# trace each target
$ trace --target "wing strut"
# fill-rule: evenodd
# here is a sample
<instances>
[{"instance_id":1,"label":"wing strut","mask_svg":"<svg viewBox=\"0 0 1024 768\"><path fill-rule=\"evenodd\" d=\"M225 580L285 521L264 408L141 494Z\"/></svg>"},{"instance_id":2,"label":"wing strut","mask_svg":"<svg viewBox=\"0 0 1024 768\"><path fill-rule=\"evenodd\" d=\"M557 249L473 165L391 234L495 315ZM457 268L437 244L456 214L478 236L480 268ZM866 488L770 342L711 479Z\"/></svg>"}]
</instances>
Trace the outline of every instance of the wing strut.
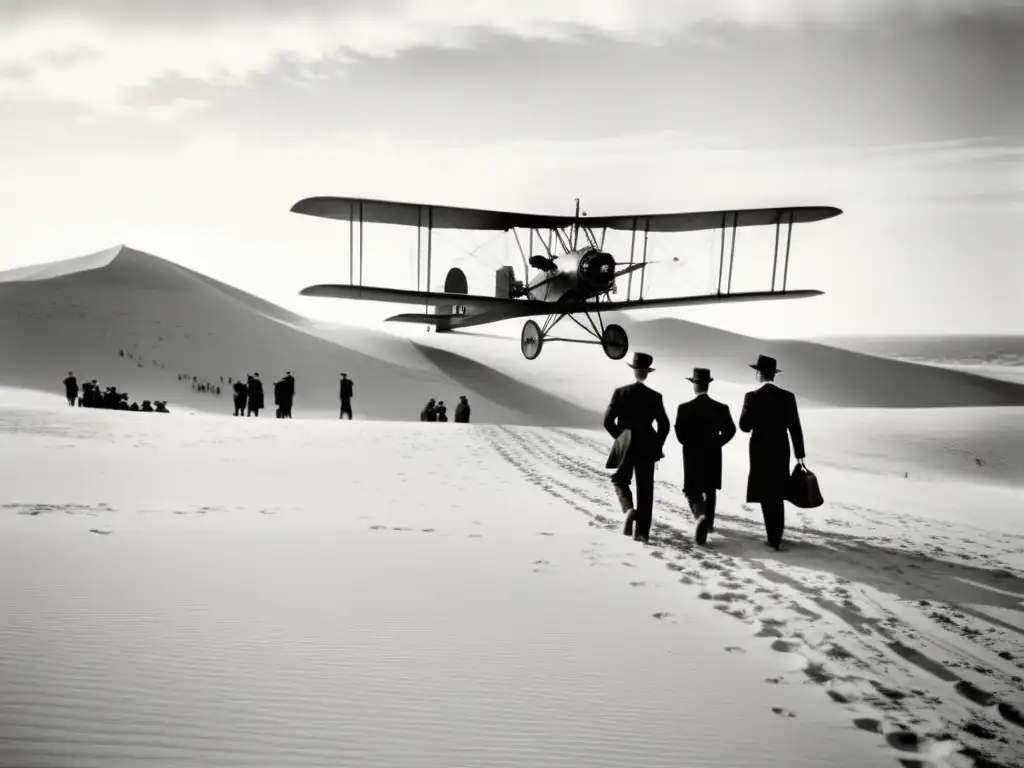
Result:
<instances>
[{"instance_id":1,"label":"wing strut","mask_svg":"<svg viewBox=\"0 0 1024 768\"><path fill-rule=\"evenodd\" d=\"M792 230L793 218L793 212L790 210L790 219L788 228L783 279L783 291L785 291L787 282L788 272L788 268Z\"/></svg>"},{"instance_id":2,"label":"wing strut","mask_svg":"<svg viewBox=\"0 0 1024 768\"><path fill-rule=\"evenodd\" d=\"M730 262L727 285L727 294L731 294L731 283L733 271L738 219L738 213L734 211L733 218L733 226L730 251Z\"/></svg>"}]
</instances>

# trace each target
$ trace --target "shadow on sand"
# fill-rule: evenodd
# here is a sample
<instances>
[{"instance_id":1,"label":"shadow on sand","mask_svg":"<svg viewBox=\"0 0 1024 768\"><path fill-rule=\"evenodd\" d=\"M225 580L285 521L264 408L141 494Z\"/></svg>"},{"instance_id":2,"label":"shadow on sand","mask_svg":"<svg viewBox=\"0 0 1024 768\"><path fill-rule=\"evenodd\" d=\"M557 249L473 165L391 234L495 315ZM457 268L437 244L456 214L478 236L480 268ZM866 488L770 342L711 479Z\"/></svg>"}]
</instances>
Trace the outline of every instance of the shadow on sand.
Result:
<instances>
[{"instance_id":1,"label":"shadow on sand","mask_svg":"<svg viewBox=\"0 0 1024 768\"><path fill-rule=\"evenodd\" d=\"M412 342L413 346L432 363L447 377L457 382L468 390L488 399L499 397L502 405L523 414L523 424L533 424L539 423L578 428L590 428L601 423L602 415L585 409L464 356L437 348Z\"/></svg>"}]
</instances>

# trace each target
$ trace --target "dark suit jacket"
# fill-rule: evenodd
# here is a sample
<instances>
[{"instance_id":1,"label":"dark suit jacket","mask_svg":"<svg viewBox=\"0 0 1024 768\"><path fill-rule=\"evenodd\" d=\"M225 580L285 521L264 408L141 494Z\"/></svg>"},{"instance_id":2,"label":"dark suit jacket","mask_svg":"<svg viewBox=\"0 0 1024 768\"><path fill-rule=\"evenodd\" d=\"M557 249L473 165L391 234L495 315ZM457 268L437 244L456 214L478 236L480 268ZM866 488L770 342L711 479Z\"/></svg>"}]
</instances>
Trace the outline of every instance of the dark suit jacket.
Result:
<instances>
[{"instance_id":1,"label":"dark suit jacket","mask_svg":"<svg viewBox=\"0 0 1024 768\"><path fill-rule=\"evenodd\" d=\"M641 383L637 382L616 389L605 412L603 424L606 430L615 440L605 468L619 468L627 461L634 463L654 463L663 457L662 448L671 428L664 406L662 395ZM652 426L656 421L657 429Z\"/></svg>"},{"instance_id":2,"label":"dark suit jacket","mask_svg":"<svg viewBox=\"0 0 1024 768\"><path fill-rule=\"evenodd\" d=\"M749 445L750 471L748 478L747 501L751 503L767 500L784 498L786 486L790 473L790 437L796 458L801 459L805 457L804 440L795 397L791 392L780 388L771 383L767 383L759 389L746 393L739 421L739 430L752 433Z\"/></svg>"},{"instance_id":3,"label":"dark suit jacket","mask_svg":"<svg viewBox=\"0 0 1024 768\"><path fill-rule=\"evenodd\" d=\"M674 427L675 434L683 449L684 493L698 493L722 487L722 447L736 435L736 428L728 406L713 399L705 393L679 406Z\"/></svg>"}]
</instances>

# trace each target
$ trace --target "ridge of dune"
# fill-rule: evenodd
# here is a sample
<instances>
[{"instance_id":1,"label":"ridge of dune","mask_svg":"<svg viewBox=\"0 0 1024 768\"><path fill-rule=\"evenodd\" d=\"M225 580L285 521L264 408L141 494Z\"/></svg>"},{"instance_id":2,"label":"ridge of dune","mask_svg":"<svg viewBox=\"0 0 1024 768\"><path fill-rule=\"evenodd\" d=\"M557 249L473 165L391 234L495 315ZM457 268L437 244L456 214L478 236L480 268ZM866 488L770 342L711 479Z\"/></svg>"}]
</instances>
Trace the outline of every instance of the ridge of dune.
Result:
<instances>
[{"instance_id":1,"label":"ridge of dune","mask_svg":"<svg viewBox=\"0 0 1024 768\"><path fill-rule=\"evenodd\" d=\"M0 271L0 283L7 282L24 282L42 280L46 280L102 268L108 266L121 252L125 245L118 245L93 253L67 259L36 264Z\"/></svg>"}]
</instances>

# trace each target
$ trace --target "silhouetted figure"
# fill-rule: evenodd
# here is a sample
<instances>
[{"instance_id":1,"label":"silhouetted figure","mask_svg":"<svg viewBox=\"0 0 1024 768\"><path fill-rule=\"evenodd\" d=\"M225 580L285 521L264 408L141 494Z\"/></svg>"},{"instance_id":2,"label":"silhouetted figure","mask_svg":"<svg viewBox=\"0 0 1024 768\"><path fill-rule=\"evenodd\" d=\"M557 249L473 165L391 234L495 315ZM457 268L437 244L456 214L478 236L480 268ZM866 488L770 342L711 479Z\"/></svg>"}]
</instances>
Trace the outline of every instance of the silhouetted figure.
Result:
<instances>
[{"instance_id":1,"label":"silhouetted figure","mask_svg":"<svg viewBox=\"0 0 1024 768\"><path fill-rule=\"evenodd\" d=\"M244 416L248 395L248 388L246 384L240 380L233 384L234 394L234 416Z\"/></svg>"},{"instance_id":2,"label":"silhouetted figure","mask_svg":"<svg viewBox=\"0 0 1024 768\"><path fill-rule=\"evenodd\" d=\"M130 409L132 412L136 412L140 411L140 407L138 403L139 402L133 402L131 405Z\"/></svg>"},{"instance_id":3,"label":"silhouetted figure","mask_svg":"<svg viewBox=\"0 0 1024 768\"><path fill-rule=\"evenodd\" d=\"M448 422L447 411L447 407L445 406L443 401L438 401L438 402L435 408L436 418L436 422Z\"/></svg>"},{"instance_id":4,"label":"silhouetted figure","mask_svg":"<svg viewBox=\"0 0 1024 768\"><path fill-rule=\"evenodd\" d=\"M119 351L119 355L122 359L125 355L124 350L122 349L120 350Z\"/></svg>"},{"instance_id":5,"label":"silhouetted figure","mask_svg":"<svg viewBox=\"0 0 1024 768\"><path fill-rule=\"evenodd\" d=\"M652 356L637 352L629 365L634 371L635 383L617 388L614 392L604 415L603 427L615 440L605 467L616 469L611 478L625 518L623 535L633 535L634 540L648 543L653 513L653 489L655 465L663 456L662 448L671 428L663 403L662 395L647 386L645 382L651 370ZM629 485L635 473L637 490L637 502L635 506ZM651 427L656 421L657 429Z\"/></svg>"},{"instance_id":6,"label":"silhouetted figure","mask_svg":"<svg viewBox=\"0 0 1024 768\"><path fill-rule=\"evenodd\" d=\"M155 412L160 413L170 413L166 406L166 401L155 401Z\"/></svg>"},{"instance_id":7,"label":"silhouetted figure","mask_svg":"<svg viewBox=\"0 0 1024 768\"><path fill-rule=\"evenodd\" d=\"M287 405L285 415L286 418L292 418L292 411L295 395L295 380L290 371L286 371L286 374L282 380L286 386L284 391L286 404Z\"/></svg>"},{"instance_id":8,"label":"silhouetted figure","mask_svg":"<svg viewBox=\"0 0 1024 768\"><path fill-rule=\"evenodd\" d=\"M142 412L153 412L153 408L150 400L144 400L141 408Z\"/></svg>"},{"instance_id":9,"label":"silhouetted figure","mask_svg":"<svg viewBox=\"0 0 1024 768\"><path fill-rule=\"evenodd\" d=\"M455 409L454 416L454 421L457 423L469 423L470 419L470 407L466 396L462 395Z\"/></svg>"},{"instance_id":10,"label":"silhouetted figure","mask_svg":"<svg viewBox=\"0 0 1024 768\"><path fill-rule=\"evenodd\" d=\"M77 401L79 392L79 387L76 378L70 370L68 375L63 382L69 407L74 407Z\"/></svg>"},{"instance_id":11,"label":"silhouetted figure","mask_svg":"<svg viewBox=\"0 0 1024 768\"><path fill-rule=\"evenodd\" d=\"M220 396L221 394L221 387L219 386L217 386L215 392L217 396Z\"/></svg>"},{"instance_id":12,"label":"silhouetted figure","mask_svg":"<svg viewBox=\"0 0 1024 768\"><path fill-rule=\"evenodd\" d=\"M728 406L711 398L707 392L713 379L709 369L694 367L693 376L687 379L692 382L696 397L678 406L674 430L683 452L683 490L696 521L695 542L703 546L709 533L713 531L717 501L717 491L722 487L722 448L736 435L736 427Z\"/></svg>"},{"instance_id":13,"label":"silhouetted figure","mask_svg":"<svg viewBox=\"0 0 1024 768\"><path fill-rule=\"evenodd\" d=\"M421 413L421 421L427 421L432 422L436 421L435 400L430 398Z\"/></svg>"},{"instance_id":14,"label":"silhouetted figure","mask_svg":"<svg viewBox=\"0 0 1024 768\"><path fill-rule=\"evenodd\" d=\"M275 408L275 414L277 419L283 418L283 391L284 387L283 380L279 380L274 383L273 388Z\"/></svg>"},{"instance_id":15,"label":"silhouetted figure","mask_svg":"<svg viewBox=\"0 0 1024 768\"><path fill-rule=\"evenodd\" d=\"M802 464L805 457L803 436L795 396L790 392L777 387L773 382L778 371L775 359L761 354L756 364L751 365L763 386L756 390L746 393L739 421L740 430L751 433L749 448L750 466L746 499L748 503L760 503L766 530L766 545L778 550L781 544L785 525L784 499L791 472L789 440L791 436L796 459Z\"/></svg>"},{"instance_id":16,"label":"silhouetted figure","mask_svg":"<svg viewBox=\"0 0 1024 768\"><path fill-rule=\"evenodd\" d=\"M264 393L262 384L258 373L254 373L249 379L248 390L248 415L258 417L260 412L264 407Z\"/></svg>"},{"instance_id":17,"label":"silhouetted figure","mask_svg":"<svg viewBox=\"0 0 1024 768\"><path fill-rule=\"evenodd\" d=\"M346 373L341 373L341 377L339 385L340 409L340 414L339 418L342 419L347 415L348 419L352 420L352 412L351 401L353 394L353 384L352 380L348 379Z\"/></svg>"}]
</instances>

